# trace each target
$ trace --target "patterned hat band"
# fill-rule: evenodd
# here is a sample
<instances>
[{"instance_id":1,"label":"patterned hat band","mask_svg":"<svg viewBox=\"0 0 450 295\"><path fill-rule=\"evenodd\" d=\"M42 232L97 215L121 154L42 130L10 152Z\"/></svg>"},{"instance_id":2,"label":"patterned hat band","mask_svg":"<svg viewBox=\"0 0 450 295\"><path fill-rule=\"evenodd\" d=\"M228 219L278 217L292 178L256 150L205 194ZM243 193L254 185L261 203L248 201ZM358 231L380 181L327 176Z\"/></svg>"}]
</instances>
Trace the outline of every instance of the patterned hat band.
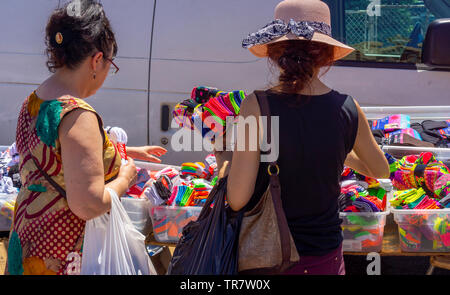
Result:
<instances>
[{"instance_id":1,"label":"patterned hat band","mask_svg":"<svg viewBox=\"0 0 450 295\"><path fill-rule=\"evenodd\" d=\"M315 32L321 33L331 37L331 26L323 22L302 21L298 22L292 19L291 19L287 25L283 20L277 19L264 27L260 30L258 32L250 34L247 38L243 40L242 47L247 48L260 44L265 44L291 33L299 37L302 37L310 41L313 37Z\"/></svg>"}]
</instances>

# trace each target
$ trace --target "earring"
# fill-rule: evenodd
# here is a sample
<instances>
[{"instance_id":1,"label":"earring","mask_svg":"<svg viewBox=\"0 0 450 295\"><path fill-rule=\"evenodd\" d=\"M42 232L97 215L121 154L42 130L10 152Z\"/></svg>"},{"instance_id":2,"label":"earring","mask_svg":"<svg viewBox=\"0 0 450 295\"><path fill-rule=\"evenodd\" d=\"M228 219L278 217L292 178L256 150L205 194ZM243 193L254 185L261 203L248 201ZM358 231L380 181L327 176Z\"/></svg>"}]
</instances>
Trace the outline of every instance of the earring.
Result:
<instances>
[{"instance_id":1,"label":"earring","mask_svg":"<svg viewBox=\"0 0 450 295\"><path fill-rule=\"evenodd\" d=\"M94 72L93 77L94 81L96 78L96 72Z\"/></svg>"}]
</instances>

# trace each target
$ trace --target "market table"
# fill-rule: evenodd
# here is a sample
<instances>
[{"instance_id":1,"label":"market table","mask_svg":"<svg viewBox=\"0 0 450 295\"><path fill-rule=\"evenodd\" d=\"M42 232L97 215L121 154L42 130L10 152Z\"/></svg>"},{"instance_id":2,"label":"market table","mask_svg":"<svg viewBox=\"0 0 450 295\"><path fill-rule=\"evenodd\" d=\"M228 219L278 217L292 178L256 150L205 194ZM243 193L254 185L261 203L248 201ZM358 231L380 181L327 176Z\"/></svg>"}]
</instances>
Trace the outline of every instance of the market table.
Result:
<instances>
[{"instance_id":1,"label":"market table","mask_svg":"<svg viewBox=\"0 0 450 295\"><path fill-rule=\"evenodd\" d=\"M405 252L401 251L399 241L398 226L395 224L387 224L384 229L383 243L381 252L379 252L380 256L450 256L450 252ZM344 255L352 255L367 256L370 252L344 252Z\"/></svg>"},{"instance_id":2,"label":"market table","mask_svg":"<svg viewBox=\"0 0 450 295\"><path fill-rule=\"evenodd\" d=\"M450 252L404 252L400 250L398 231L398 226L394 224L388 224L385 226L384 233L382 251L378 253L382 256L450 256ZM153 232L147 236L146 243L154 245L172 247L172 248L176 247L176 243L170 243L158 242L155 238ZM344 255L350 255L367 256L370 252L344 252Z\"/></svg>"},{"instance_id":3,"label":"market table","mask_svg":"<svg viewBox=\"0 0 450 295\"><path fill-rule=\"evenodd\" d=\"M379 254L386 257L393 256L413 257L416 256L430 256L430 267L426 274L432 274L435 267L438 267L446 269L450 269L450 252L447 253L443 252L405 252L401 251L399 242L398 227L396 224L386 224L384 231L382 250ZM166 246L169 250L172 255L177 243L168 243L158 242L155 238L153 233L150 233L146 239L146 243L159 246ZM361 256L367 256L370 252L344 252L344 255ZM445 261L442 263L438 263L442 260Z\"/></svg>"}]
</instances>

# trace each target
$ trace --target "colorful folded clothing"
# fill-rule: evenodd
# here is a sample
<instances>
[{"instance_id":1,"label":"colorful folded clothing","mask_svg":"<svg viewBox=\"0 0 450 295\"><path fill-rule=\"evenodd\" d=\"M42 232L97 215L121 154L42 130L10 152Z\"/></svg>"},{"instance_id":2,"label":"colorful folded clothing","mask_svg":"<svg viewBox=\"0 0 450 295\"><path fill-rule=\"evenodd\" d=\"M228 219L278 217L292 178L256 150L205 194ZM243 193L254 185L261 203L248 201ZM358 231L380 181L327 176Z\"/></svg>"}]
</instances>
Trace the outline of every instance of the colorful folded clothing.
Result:
<instances>
[{"instance_id":1,"label":"colorful folded clothing","mask_svg":"<svg viewBox=\"0 0 450 295\"><path fill-rule=\"evenodd\" d=\"M208 177L208 170L206 170L206 167L204 163L200 162L195 162L197 163L183 163L181 166L181 175L184 176L191 176L195 177L204 178Z\"/></svg>"},{"instance_id":2,"label":"colorful folded clothing","mask_svg":"<svg viewBox=\"0 0 450 295\"><path fill-rule=\"evenodd\" d=\"M438 130L438 132L442 135L446 137L450 136L450 127L447 128Z\"/></svg>"},{"instance_id":3,"label":"colorful folded clothing","mask_svg":"<svg viewBox=\"0 0 450 295\"><path fill-rule=\"evenodd\" d=\"M435 195L441 202L443 198L450 197L450 174L445 174L438 178L436 182L434 184L434 191Z\"/></svg>"},{"instance_id":4,"label":"colorful folded clothing","mask_svg":"<svg viewBox=\"0 0 450 295\"><path fill-rule=\"evenodd\" d=\"M394 197L390 202L393 207L397 209L442 209L442 205L436 200L426 195L425 191L421 188L417 189L410 189L401 191L397 191L394 193Z\"/></svg>"},{"instance_id":5,"label":"colorful folded clothing","mask_svg":"<svg viewBox=\"0 0 450 295\"><path fill-rule=\"evenodd\" d=\"M162 170L158 171L154 176L154 178L155 180L159 178L162 175L167 175L171 180L180 174L179 171L174 168L170 167L167 167Z\"/></svg>"},{"instance_id":6,"label":"colorful folded clothing","mask_svg":"<svg viewBox=\"0 0 450 295\"><path fill-rule=\"evenodd\" d=\"M180 103L174 108L173 115L175 120L179 126L193 130L197 130L201 133L203 137L211 139L217 135L223 135L227 127L227 118L234 118L238 116L240 112L240 107L242 102L246 96L243 90L228 92L220 91L215 88L201 86L194 88L191 94L191 98Z\"/></svg>"},{"instance_id":7,"label":"colorful folded clothing","mask_svg":"<svg viewBox=\"0 0 450 295\"><path fill-rule=\"evenodd\" d=\"M411 124L410 116L406 115L399 114L395 115L394 115L383 118L384 119L374 120L372 123L372 130L383 130L386 132L391 132L396 130L410 128Z\"/></svg>"},{"instance_id":8,"label":"colorful folded clothing","mask_svg":"<svg viewBox=\"0 0 450 295\"><path fill-rule=\"evenodd\" d=\"M159 195L155 186L150 186L152 187L147 187L144 192L146 197L150 201L151 207L158 206L159 206L165 203L165 199L164 201Z\"/></svg>"},{"instance_id":9,"label":"colorful folded clothing","mask_svg":"<svg viewBox=\"0 0 450 295\"><path fill-rule=\"evenodd\" d=\"M432 197L440 197L434 194L434 184L442 175L450 174L450 171L447 166L440 161L437 161L434 155L429 152L418 155L411 155L403 157L398 163L397 161L396 170L392 172L390 178L395 188L399 190L405 190L415 188L423 188L428 195Z\"/></svg>"},{"instance_id":10,"label":"colorful folded clothing","mask_svg":"<svg viewBox=\"0 0 450 295\"><path fill-rule=\"evenodd\" d=\"M371 195L365 188L360 185L356 184L351 184L341 188L341 193L338 199L339 210L342 212L381 212L385 210L386 195L386 191L384 189L371 189L372 193L374 193L377 195ZM378 198L378 195L383 197L381 199ZM381 194L379 191L377 190L381 190Z\"/></svg>"},{"instance_id":11,"label":"colorful folded clothing","mask_svg":"<svg viewBox=\"0 0 450 295\"><path fill-rule=\"evenodd\" d=\"M388 133L384 136L386 136L386 138L390 138L396 135L402 134L406 134L419 140L423 140L422 139L419 133L415 130L411 128L407 128L403 129L391 132L392 133Z\"/></svg>"}]
</instances>

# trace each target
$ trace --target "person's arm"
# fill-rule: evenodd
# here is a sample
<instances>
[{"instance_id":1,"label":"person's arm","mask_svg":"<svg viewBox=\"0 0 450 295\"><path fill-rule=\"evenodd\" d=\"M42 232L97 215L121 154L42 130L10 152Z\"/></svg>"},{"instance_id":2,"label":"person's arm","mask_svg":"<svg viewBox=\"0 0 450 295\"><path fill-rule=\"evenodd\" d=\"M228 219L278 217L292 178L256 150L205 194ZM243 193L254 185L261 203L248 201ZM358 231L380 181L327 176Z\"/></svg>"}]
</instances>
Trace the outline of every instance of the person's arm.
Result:
<instances>
[{"instance_id":1,"label":"person's arm","mask_svg":"<svg viewBox=\"0 0 450 295\"><path fill-rule=\"evenodd\" d=\"M237 145L232 155L232 159L230 162L231 152L216 153L218 168L220 172L220 176L224 176L228 174L227 195L227 202L234 211L238 211L244 207L249 201L253 194L260 162L259 137L260 128L259 123L260 111L256 96L253 94L247 97L242 103L240 116L244 119L254 117L257 125L256 134L251 134L246 129L246 125L242 124L238 124L237 133L237 142L245 140L245 149L239 150ZM252 151L250 141L256 141L257 149Z\"/></svg>"},{"instance_id":2,"label":"person's arm","mask_svg":"<svg viewBox=\"0 0 450 295\"><path fill-rule=\"evenodd\" d=\"M365 115L358 104L355 99L358 112L358 130L356 140L352 151L346 158L345 165L366 176L383 179L388 178L390 174L388 162L383 152L376 142L373 136L369 125Z\"/></svg>"},{"instance_id":3,"label":"person's arm","mask_svg":"<svg viewBox=\"0 0 450 295\"><path fill-rule=\"evenodd\" d=\"M61 146L61 153L65 184L68 204L71 211L80 218L84 220L89 220L99 216L109 211L111 207L111 201L109 193L105 190L104 175L103 152L103 141L100 133L98 121L96 115L92 112L80 109L77 109L66 115L61 122L59 129L59 135ZM127 165L122 166L116 179L107 185L116 191L119 196L124 194L133 182L136 176L136 168L133 160L130 160Z\"/></svg>"},{"instance_id":4,"label":"person's arm","mask_svg":"<svg viewBox=\"0 0 450 295\"><path fill-rule=\"evenodd\" d=\"M146 161L151 162L157 163L161 163L161 160L157 157L161 157L168 151L162 147L158 146L141 146L139 147L127 147L127 155L132 158L136 160Z\"/></svg>"}]
</instances>

